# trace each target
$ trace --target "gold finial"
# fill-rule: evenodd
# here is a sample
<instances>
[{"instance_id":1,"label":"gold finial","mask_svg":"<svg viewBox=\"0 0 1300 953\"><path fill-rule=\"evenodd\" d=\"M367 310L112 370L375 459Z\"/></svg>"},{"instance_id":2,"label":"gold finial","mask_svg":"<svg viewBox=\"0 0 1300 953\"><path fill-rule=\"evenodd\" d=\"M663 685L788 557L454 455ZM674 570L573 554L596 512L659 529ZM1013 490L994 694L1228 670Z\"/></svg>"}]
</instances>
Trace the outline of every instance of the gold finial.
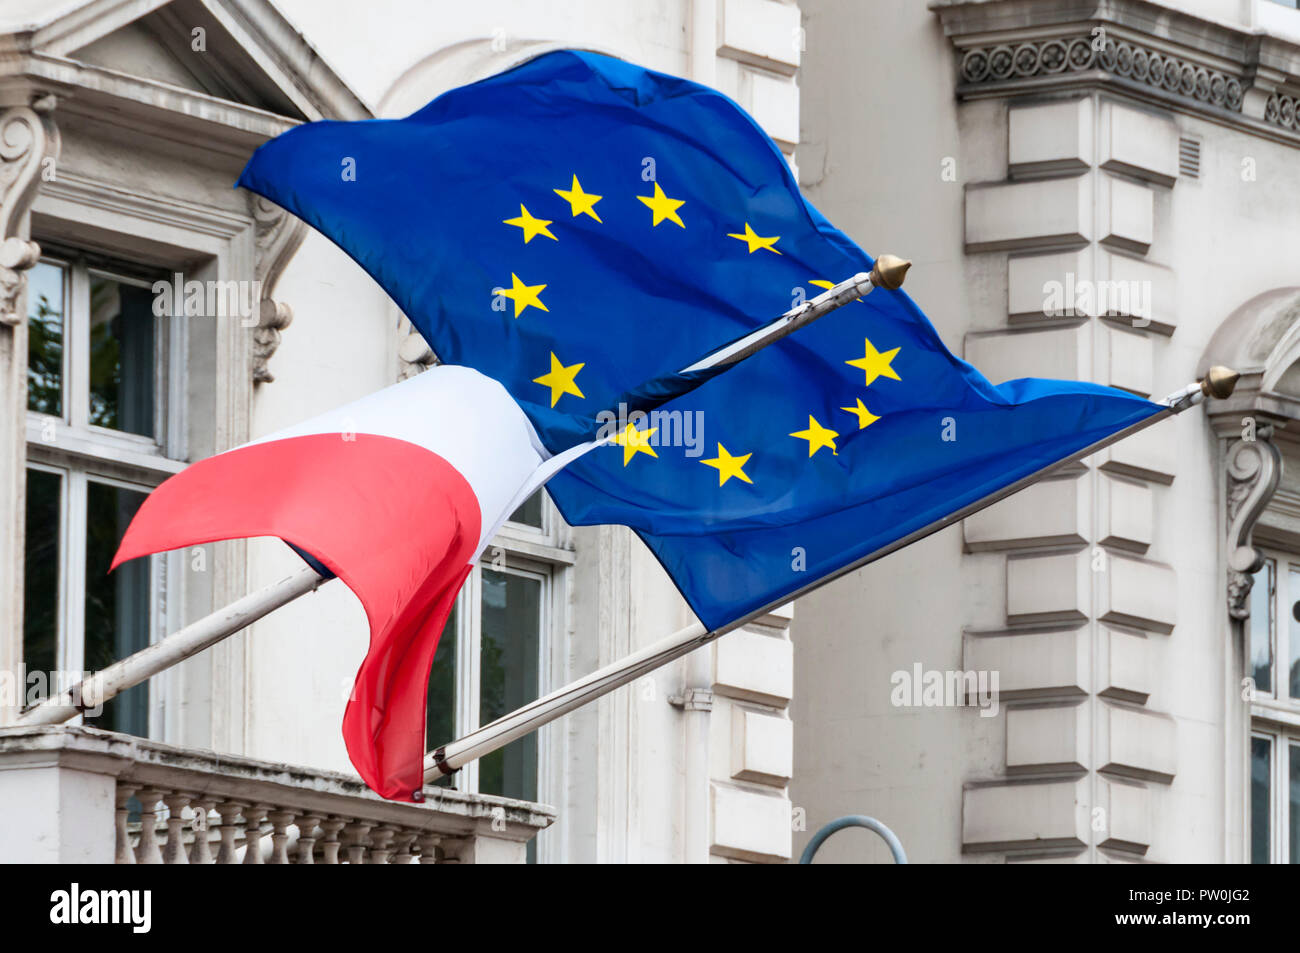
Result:
<instances>
[{"instance_id":1,"label":"gold finial","mask_svg":"<svg viewBox=\"0 0 1300 953\"><path fill-rule=\"evenodd\" d=\"M875 286L891 290L896 290L902 286L906 273L911 266L912 262L893 255L885 254L877 257L871 273L872 282Z\"/></svg>"},{"instance_id":2,"label":"gold finial","mask_svg":"<svg viewBox=\"0 0 1300 953\"><path fill-rule=\"evenodd\" d=\"M1240 373L1230 368L1216 364L1210 368L1200 383L1202 392L1208 397L1219 399L1225 399L1231 395L1240 377Z\"/></svg>"}]
</instances>

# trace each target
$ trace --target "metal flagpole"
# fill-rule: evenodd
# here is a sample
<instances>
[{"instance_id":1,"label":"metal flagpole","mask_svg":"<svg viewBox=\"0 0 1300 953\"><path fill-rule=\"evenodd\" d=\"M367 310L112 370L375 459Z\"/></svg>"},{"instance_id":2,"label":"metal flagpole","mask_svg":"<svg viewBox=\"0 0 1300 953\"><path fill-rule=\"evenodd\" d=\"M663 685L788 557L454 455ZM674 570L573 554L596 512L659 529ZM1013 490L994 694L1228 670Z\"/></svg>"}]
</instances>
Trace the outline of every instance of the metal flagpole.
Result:
<instances>
[{"instance_id":1,"label":"metal flagpole","mask_svg":"<svg viewBox=\"0 0 1300 953\"><path fill-rule=\"evenodd\" d=\"M1157 422L1185 410L1210 397L1221 399L1230 396L1240 375L1231 369L1212 366L1204 379L1171 394L1159 402L1166 408L1006 487L896 541L831 574L821 577L782 599L710 632L699 621L621 660L592 673L428 754L425 761L426 784L498 749L573 710L764 615L771 610L946 527L1014 493L1051 472L1067 466Z\"/></svg>"},{"instance_id":2,"label":"metal flagpole","mask_svg":"<svg viewBox=\"0 0 1300 953\"><path fill-rule=\"evenodd\" d=\"M278 608L330 581L308 566L291 576L249 595L89 677L56 696L48 698L15 719L15 725L42 725L63 723L234 634ZM912 263L889 254L878 257L870 273L859 273L808 300L741 339L723 346L681 372L733 365L834 310L867 295L874 287L898 289ZM557 461L556 471L582 454L578 453Z\"/></svg>"}]
</instances>

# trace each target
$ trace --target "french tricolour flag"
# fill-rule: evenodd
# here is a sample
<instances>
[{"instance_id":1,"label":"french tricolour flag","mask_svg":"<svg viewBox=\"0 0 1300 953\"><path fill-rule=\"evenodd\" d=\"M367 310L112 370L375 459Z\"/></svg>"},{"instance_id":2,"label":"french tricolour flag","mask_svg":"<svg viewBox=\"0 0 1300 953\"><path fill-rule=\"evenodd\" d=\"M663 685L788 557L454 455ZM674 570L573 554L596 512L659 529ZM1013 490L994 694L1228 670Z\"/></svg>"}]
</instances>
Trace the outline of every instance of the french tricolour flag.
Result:
<instances>
[{"instance_id":1,"label":"french tricolour flag","mask_svg":"<svg viewBox=\"0 0 1300 953\"><path fill-rule=\"evenodd\" d=\"M501 384L465 366L437 366L408 380L286 430L194 464L160 485L145 501L126 532L112 566L137 557L218 540L263 536L277 537L311 556L342 580L363 602L372 636L344 717L344 735L351 760L368 785L387 799L420 800L427 680L440 634L460 588L482 550L512 511L564 464L594 443L551 457L524 414Z\"/></svg>"}]
</instances>

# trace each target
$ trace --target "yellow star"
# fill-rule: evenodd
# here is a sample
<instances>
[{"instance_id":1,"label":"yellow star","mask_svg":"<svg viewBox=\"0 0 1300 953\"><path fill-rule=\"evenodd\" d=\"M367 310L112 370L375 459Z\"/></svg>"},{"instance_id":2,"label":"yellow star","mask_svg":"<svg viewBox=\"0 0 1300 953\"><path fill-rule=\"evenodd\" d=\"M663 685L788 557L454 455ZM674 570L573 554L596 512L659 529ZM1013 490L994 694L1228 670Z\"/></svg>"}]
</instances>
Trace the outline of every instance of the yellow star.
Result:
<instances>
[{"instance_id":1,"label":"yellow star","mask_svg":"<svg viewBox=\"0 0 1300 953\"><path fill-rule=\"evenodd\" d=\"M623 465L626 467L632 458L639 453L645 453L657 458L657 453L649 443L649 437L656 432L658 428L651 428L644 430L638 430L629 422L624 431L614 437L614 441L624 447Z\"/></svg>"},{"instance_id":2,"label":"yellow star","mask_svg":"<svg viewBox=\"0 0 1300 953\"><path fill-rule=\"evenodd\" d=\"M731 455L719 441L718 446L718 456L713 459L703 460L699 462L714 467L719 471L719 487L723 486L731 477L736 477L747 483L753 483L749 476L743 472L743 468L753 454Z\"/></svg>"},{"instance_id":3,"label":"yellow star","mask_svg":"<svg viewBox=\"0 0 1300 953\"><path fill-rule=\"evenodd\" d=\"M552 224L552 220L542 220L531 215L523 204L520 204L520 217L504 220L504 224L515 226L522 229L525 244L529 243L534 236L543 235L553 240L557 240L547 227Z\"/></svg>"},{"instance_id":4,"label":"yellow star","mask_svg":"<svg viewBox=\"0 0 1300 953\"><path fill-rule=\"evenodd\" d=\"M809 457L813 456L821 447L828 447L837 455L834 439L839 433L823 426L810 414L808 429L790 434L790 436L807 440L809 444Z\"/></svg>"},{"instance_id":5,"label":"yellow star","mask_svg":"<svg viewBox=\"0 0 1300 953\"><path fill-rule=\"evenodd\" d=\"M493 292L514 301L514 317L518 318L522 311L531 306L536 307L544 311L550 311L540 299L540 292L546 288L546 284L531 286L526 285L512 272L512 287L509 291L502 288L495 288Z\"/></svg>"},{"instance_id":6,"label":"yellow star","mask_svg":"<svg viewBox=\"0 0 1300 953\"><path fill-rule=\"evenodd\" d=\"M828 280L816 279L810 279L808 283L814 286L829 290L834 287L834 283Z\"/></svg>"},{"instance_id":7,"label":"yellow star","mask_svg":"<svg viewBox=\"0 0 1300 953\"><path fill-rule=\"evenodd\" d=\"M865 386L870 386L878 377L883 376L895 380L902 380L892 368L891 361L899 352L900 348L895 348L883 353L878 352L869 340L864 340L865 353L863 358L844 362L865 371Z\"/></svg>"},{"instance_id":8,"label":"yellow star","mask_svg":"<svg viewBox=\"0 0 1300 953\"><path fill-rule=\"evenodd\" d=\"M779 236L763 237L757 235L747 221L744 234L728 233L728 237L747 242L748 253L752 253L759 249L765 249L778 255L783 254L772 246L779 240Z\"/></svg>"},{"instance_id":9,"label":"yellow star","mask_svg":"<svg viewBox=\"0 0 1300 953\"><path fill-rule=\"evenodd\" d=\"M552 351L550 357L550 372L537 378L532 381L551 388L551 407L555 406L560 396L567 393L582 398L586 397L577 386L575 380L577 374L586 364L580 363L566 367L558 359Z\"/></svg>"},{"instance_id":10,"label":"yellow star","mask_svg":"<svg viewBox=\"0 0 1300 953\"><path fill-rule=\"evenodd\" d=\"M865 406L859 397L855 407L841 407L840 409L856 415L858 419L858 430L864 429L872 423L880 419L880 417L871 413Z\"/></svg>"},{"instance_id":11,"label":"yellow star","mask_svg":"<svg viewBox=\"0 0 1300 953\"><path fill-rule=\"evenodd\" d=\"M654 193L653 197L637 196L640 201L653 211L653 220L652 225L656 226L666 220L671 220L683 228L685 227L676 210L685 204L684 200L678 200L667 197L657 181L654 185Z\"/></svg>"},{"instance_id":12,"label":"yellow star","mask_svg":"<svg viewBox=\"0 0 1300 953\"><path fill-rule=\"evenodd\" d=\"M572 190L555 189L554 192L570 204L572 217L576 217L580 214L587 214L598 222L603 222L594 210L595 204L601 200L603 196L584 192L575 173L572 179Z\"/></svg>"}]
</instances>

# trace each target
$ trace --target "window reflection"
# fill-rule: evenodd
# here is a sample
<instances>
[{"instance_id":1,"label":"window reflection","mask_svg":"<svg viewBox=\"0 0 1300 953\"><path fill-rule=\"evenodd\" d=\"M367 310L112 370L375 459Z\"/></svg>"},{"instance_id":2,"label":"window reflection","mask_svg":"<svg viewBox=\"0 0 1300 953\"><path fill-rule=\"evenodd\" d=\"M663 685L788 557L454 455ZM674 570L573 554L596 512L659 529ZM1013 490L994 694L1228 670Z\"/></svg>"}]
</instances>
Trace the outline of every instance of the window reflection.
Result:
<instances>
[{"instance_id":1,"label":"window reflection","mask_svg":"<svg viewBox=\"0 0 1300 953\"><path fill-rule=\"evenodd\" d=\"M1273 650L1274 610L1276 587L1276 570L1274 560L1268 560L1256 575L1250 593L1249 642L1250 646L1250 671L1257 691L1268 693L1273 692Z\"/></svg>"},{"instance_id":2,"label":"window reflection","mask_svg":"<svg viewBox=\"0 0 1300 953\"><path fill-rule=\"evenodd\" d=\"M1272 743L1269 738L1253 736L1251 742L1251 864L1268 864L1271 860L1270 776Z\"/></svg>"},{"instance_id":3,"label":"window reflection","mask_svg":"<svg viewBox=\"0 0 1300 953\"><path fill-rule=\"evenodd\" d=\"M148 436L154 435L154 387L155 325L151 290L91 272L90 278L90 361L89 420L92 425Z\"/></svg>"},{"instance_id":4,"label":"window reflection","mask_svg":"<svg viewBox=\"0 0 1300 953\"><path fill-rule=\"evenodd\" d=\"M66 267L42 260L29 271L27 282L28 350L28 410L58 416L63 415L63 366L64 356Z\"/></svg>"},{"instance_id":5,"label":"window reflection","mask_svg":"<svg viewBox=\"0 0 1300 953\"><path fill-rule=\"evenodd\" d=\"M541 581L535 578L484 569L482 573L482 612L480 724L484 725L535 699L539 690L540 620ZM537 737L534 732L483 758L480 763L479 788L481 792L535 801L537 797Z\"/></svg>"},{"instance_id":6,"label":"window reflection","mask_svg":"<svg viewBox=\"0 0 1300 953\"><path fill-rule=\"evenodd\" d=\"M112 558L129 522L145 498L145 493L91 481L87 488L87 518L85 604L85 649L83 669L97 671L149 645L150 559L131 560L109 573ZM102 714L94 718L86 716L85 723L97 727L143 736L148 734L148 681L130 689L105 703Z\"/></svg>"}]
</instances>

